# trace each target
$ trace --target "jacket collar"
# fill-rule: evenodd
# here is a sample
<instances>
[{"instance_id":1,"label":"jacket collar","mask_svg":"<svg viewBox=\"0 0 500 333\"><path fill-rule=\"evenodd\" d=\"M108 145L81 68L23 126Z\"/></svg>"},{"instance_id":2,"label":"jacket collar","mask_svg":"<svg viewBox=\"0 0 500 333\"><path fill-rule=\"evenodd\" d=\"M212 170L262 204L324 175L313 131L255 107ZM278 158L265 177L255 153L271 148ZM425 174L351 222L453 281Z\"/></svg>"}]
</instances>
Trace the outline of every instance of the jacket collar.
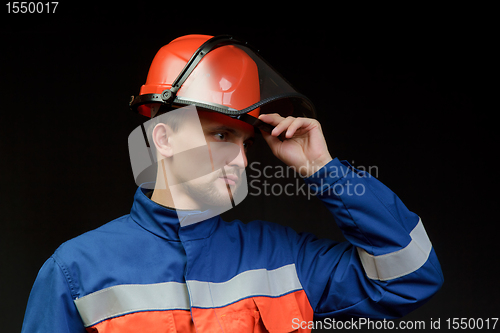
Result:
<instances>
[{"instance_id":1,"label":"jacket collar","mask_svg":"<svg viewBox=\"0 0 500 333\"><path fill-rule=\"evenodd\" d=\"M221 221L220 216L215 212L210 210L204 211L173 210L158 204L150 199L147 194L150 190L139 187L136 192L130 216L137 223L147 230L160 237L170 240L191 240L207 238L212 234Z\"/></svg>"}]
</instances>

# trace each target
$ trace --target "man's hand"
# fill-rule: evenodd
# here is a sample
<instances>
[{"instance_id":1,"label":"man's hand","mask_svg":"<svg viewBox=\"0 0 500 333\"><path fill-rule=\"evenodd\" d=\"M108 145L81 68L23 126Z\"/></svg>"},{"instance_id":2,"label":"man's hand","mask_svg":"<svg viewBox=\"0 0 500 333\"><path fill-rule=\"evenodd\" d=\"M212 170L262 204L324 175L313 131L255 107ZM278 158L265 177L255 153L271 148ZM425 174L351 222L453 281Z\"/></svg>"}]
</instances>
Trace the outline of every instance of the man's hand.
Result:
<instances>
[{"instance_id":1,"label":"man's hand","mask_svg":"<svg viewBox=\"0 0 500 333\"><path fill-rule=\"evenodd\" d=\"M275 127L271 134L261 131L264 138L267 142L275 156L288 165L292 167L303 176L309 177L333 159L328 150L324 136L322 132L320 123L316 119L290 117L284 118L277 114L263 114L259 116L260 120ZM285 140L282 141L277 137L284 133Z\"/></svg>"}]
</instances>

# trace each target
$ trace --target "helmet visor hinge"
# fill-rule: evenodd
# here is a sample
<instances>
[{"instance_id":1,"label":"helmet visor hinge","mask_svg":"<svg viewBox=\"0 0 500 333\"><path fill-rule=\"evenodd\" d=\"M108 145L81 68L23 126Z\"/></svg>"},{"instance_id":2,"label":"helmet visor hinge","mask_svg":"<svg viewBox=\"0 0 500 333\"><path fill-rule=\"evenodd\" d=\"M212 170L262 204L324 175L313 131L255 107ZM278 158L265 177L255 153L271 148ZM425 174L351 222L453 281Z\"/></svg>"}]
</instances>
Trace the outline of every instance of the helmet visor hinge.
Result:
<instances>
[{"instance_id":1,"label":"helmet visor hinge","mask_svg":"<svg viewBox=\"0 0 500 333\"><path fill-rule=\"evenodd\" d=\"M176 97L176 93L174 91L167 89L162 92L161 97L164 103L168 104L172 104L172 103Z\"/></svg>"}]
</instances>

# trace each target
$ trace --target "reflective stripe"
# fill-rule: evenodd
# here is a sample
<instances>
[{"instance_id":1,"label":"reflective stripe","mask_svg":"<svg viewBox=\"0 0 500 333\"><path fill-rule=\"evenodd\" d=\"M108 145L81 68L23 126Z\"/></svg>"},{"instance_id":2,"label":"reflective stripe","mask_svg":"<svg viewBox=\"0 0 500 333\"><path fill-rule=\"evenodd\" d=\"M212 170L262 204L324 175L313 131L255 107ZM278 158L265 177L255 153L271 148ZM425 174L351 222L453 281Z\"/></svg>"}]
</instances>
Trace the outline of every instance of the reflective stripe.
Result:
<instances>
[{"instance_id":1,"label":"reflective stripe","mask_svg":"<svg viewBox=\"0 0 500 333\"><path fill-rule=\"evenodd\" d=\"M74 302L82 318L83 322L86 327L91 326L106 319L129 313L140 311L163 310L190 310L189 297L185 283L170 282L164 283L141 285L118 285L98 291L77 299Z\"/></svg>"},{"instance_id":2,"label":"reflective stripe","mask_svg":"<svg viewBox=\"0 0 500 333\"><path fill-rule=\"evenodd\" d=\"M294 291L301 290L302 287L297 275L295 265L291 264L273 270L259 269L246 271L237 275L227 282L217 283L197 281L192 280L187 282L191 298L191 306L196 307L203 308L222 307L248 297L257 296L264 296L277 297Z\"/></svg>"},{"instance_id":3,"label":"reflective stripe","mask_svg":"<svg viewBox=\"0 0 500 333\"><path fill-rule=\"evenodd\" d=\"M420 220L410 234L412 240L406 247L398 251L378 256L371 255L361 248L357 248L362 264L367 275L371 279L384 281L397 278L406 275L415 271L423 265L427 260L432 248L432 245L428 237L421 220Z\"/></svg>"},{"instance_id":4,"label":"reflective stripe","mask_svg":"<svg viewBox=\"0 0 500 333\"><path fill-rule=\"evenodd\" d=\"M217 283L197 281L192 280L187 282L187 288L185 283L172 282L143 285L118 285L92 293L74 301L86 328L104 320L133 312L159 310L190 310L189 289L191 296L191 306L203 308L220 307L228 305L242 299L253 296L264 296L277 297L302 289L294 264L290 264L271 271L264 269L250 270L239 274L227 282Z\"/></svg>"}]
</instances>

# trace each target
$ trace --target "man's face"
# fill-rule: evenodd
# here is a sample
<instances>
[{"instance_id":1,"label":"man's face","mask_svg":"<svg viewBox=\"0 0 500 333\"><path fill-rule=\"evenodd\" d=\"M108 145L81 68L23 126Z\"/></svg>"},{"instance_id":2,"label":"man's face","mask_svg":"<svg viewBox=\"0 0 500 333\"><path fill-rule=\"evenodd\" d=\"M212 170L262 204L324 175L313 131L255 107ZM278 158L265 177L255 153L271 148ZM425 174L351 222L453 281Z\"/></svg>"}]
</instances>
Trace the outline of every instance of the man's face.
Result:
<instances>
[{"instance_id":1,"label":"man's face","mask_svg":"<svg viewBox=\"0 0 500 333\"><path fill-rule=\"evenodd\" d=\"M254 140L254 129L251 125L215 112L198 111L199 121L188 121L180 125L177 131L171 134L171 140L173 155L168 163L169 171L168 183L177 185L169 185L174 201L183 202L191 201L190 207L201 209L205 209L230 205L233 198L242 186L242 182L246 187L246 179L243 172L247 164L246 151L252 144ZM202 148L208 146L208 154L204 155L202 151L198 154L192 154L186 158L177 158L181 153L191 151L196 153L196 148ZM193 179L194 169L201 169L210 170L203 175Z\"/></svg>"}]
</instances>

